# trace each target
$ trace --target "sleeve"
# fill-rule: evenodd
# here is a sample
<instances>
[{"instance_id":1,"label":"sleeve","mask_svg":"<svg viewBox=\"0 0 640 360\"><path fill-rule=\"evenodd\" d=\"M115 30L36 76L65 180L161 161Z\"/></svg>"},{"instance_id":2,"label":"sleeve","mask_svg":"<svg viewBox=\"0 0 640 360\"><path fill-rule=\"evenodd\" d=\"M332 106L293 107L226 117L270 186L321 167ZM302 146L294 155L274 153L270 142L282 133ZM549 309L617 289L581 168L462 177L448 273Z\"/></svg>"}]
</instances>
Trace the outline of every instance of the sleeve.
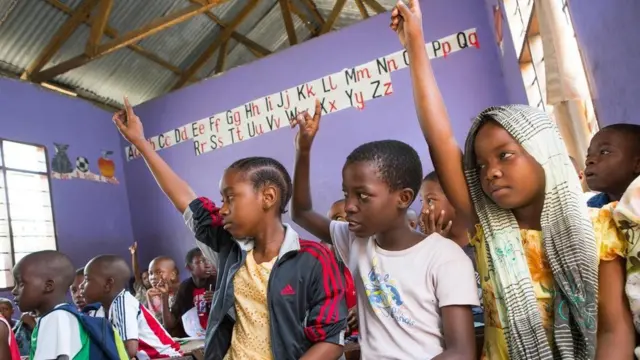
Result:
<instances>
[{"instance_id":1,"label":"sleeve","mask_svg":"<svg viewBox=\"0 0 640 360\"><path fill-rule=\"evenodd\" d=\"M120 298L112 304L112 308L109 310L111 318L111 321L114 327L123 341L134 340L139 340L138 317L140 313L140 303L133 296L129 294L131 296L124 296Z\"/></svg>"},{"instance_id":2,"label":"sleeve","mask_svg":"<svg viewBox=\"0 0 640 360\"><path fill-rule=\"evenodd\" d=\"M348 223L340 221L331 221L330 226L330 233L332 241L337 253L341 259L343 263L349 266L350 252L351 244L353 240L350 232L348 228Z\"/></svg>"},{"instance_id":3,"label":"sleeve","mask_svg":"<svg viewBox=\"0 0 640 360\"><path fill-rule=\"evenodd\" d=\"M444 261L435 266L433 275L435 294L438 301L439 307L455 305L459 305L480 306L479 302L475 272L471 260L457 244L453 243L447 245L455 245L444 247L440 257ZM449 251L449 254L444 253Z\"/></svg>"},{"instance_id":4,"label":"sleeve","mask_svg":"<svg viewBox=\"0 0 640 360\"><path fill-rule=\"evenodd\" d=\"M56 359L61 356L66 356L71 360L82 348L79 324L75 316L63 310L53 311L40 319L37 326L38 330L35 344L36 348L34 353L33 360L47 360Z\"/></svg>"},{"instance_id":5,"label":"sleeve","mask_svg":"<svg viewBox=\"0 0 640 360\"><path fill-rule=\"evenodd\" d=\"M192 306L193 295L189 293L189 290L185 280L181 284L176 294L174 303L170 310L177 322L181 322L181 318L183 314L189 310Z\"/></svg>"},{"instance_id":6,"label":"sleeve","mask_svg":"<svg viewBox=\"0 0 640 360\"><path fill-rule=\"evenodd\" d=\"M223 246L232 242L233 238L229 232L223 229L223 220L216 205L206 197L201 197L192 201L184 212L183 217L186 224L195 236L197 241L205 245L217 254ZM207 251L202 251L208 257Z\"/></svg>"},{"instance_id":7,"label":"sleeve","mask_svg":"<svg viewBox=\"0 0 640 360\"><path fill-rule=\"evenodd\" d=\"M608 204L599 209L593 208L588 209L590 214L593 226L599 257L601 261L609 261L613 260L617 257L626 257L627 245L624 235L617 227L612 215L613 210L617 206L617 202Z\"/></svg>"},{"instance_id":8,"label":"sleeve","mask_svg":"<svg viewBox=\"0 0 640 360\"><path fill-rule=\"evenodd\" d=\"M347 311L344 282L334 255L326 248L322 247L322 251L313 254L317 262L312 268L309 284L309 293L311 297L310 306L304 332L308 340L313 343L326 342L344 346L344 337L347 325Z\"/></svg>"},{"instance_id":9,"label":"sleeve","mask_svg":"<svg viewBox=\"0 0 640 360\"><path fill-rule=\"evenodd\" d=\"M475 229L473 233L469 232L467 234L468 239L471 246L476 247L479 245L482 240L484 236L482 227L480 224L476 224L473 229Z\"/></svg>"}]
</instances>

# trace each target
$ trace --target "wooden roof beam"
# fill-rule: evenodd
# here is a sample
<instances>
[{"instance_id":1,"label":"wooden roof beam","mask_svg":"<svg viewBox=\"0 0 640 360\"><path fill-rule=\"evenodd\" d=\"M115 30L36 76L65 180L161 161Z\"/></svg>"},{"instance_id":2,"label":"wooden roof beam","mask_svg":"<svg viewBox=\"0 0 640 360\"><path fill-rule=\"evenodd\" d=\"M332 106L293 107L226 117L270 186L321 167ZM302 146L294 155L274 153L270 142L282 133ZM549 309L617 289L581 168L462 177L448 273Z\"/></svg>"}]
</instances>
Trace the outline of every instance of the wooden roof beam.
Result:
<instances>
[{"instance_id":1,"label":"wooden roof beam","mask_svg":"<svg viewBox=\"0 0 640 360\"><path fill-rule=\"evenodd\" d=\"M217 2L204 5L196 5L188 7L173 13L156 19L138 29L129 32L112 41L99 46L97 52L90 56L86 54L82 54L50 68L33 75L34 81L40 82L49 80L63 73L84 65L93 60L116 51L177 24L187 20L197 15L207 11L217 5Z\"/></svg>"},{"instance_id":2,"label":"wooden roof beam","mask_svg":"<svg viewBox=\"0 0 640 360\"><path fill-rule=\"evenodd\" d=\"M260 58L271 54L272 52L266 48L243 35L235 31L233 31L230 37L242 44L258 58ZM214 14L210 12L206 12L205 15L211 19L215 23L223 29L228 27L228 24L224 23L221 19ZM203 3L205 0L190 0L190 2L195 3Z\"/></svg>"},{"instance_id":3,"label":"wooden roof beam","mask_svg":"<svg viewBox=\"0 0 640 360\"><path fill-rule=\"evenodd\" d=\"M92 10L99 0L84 0L75 10L71 10L70 16L58 30L51 40L34 61L31 62L21 76L21 79L30 79L42 69L60 49L76 30L81 23L87 20Z\"/></svg>"},{"instance_id":4,"label":"wooden roof beam","mask_svg":"<svg viewBox=\"0 0 640 360\"><path fill-rule=\"evenodd\" d=\"M297 40L297 36L294 25L289 4L289 0L279 0L279 4L281 11L283 20L287 34L290 46L296 45L298 41Z\"/></svg>"},{"instance_id":5,"label":"wooden roof beam","mask_svg":"<svg viewBox=\"0 0 640 360\"><path fill-rule=\"evenodd\" d=\"M368 10L367 9L363 2L363 0L355 0L356 5L363 19L365 19L369 18Z\"/></svg>"},{"instance_id":6,"label":"wooden roof beam","mask_svg":"<svg viewBox=\"0 0 640 360\"><path fill-rule=\"evenodd\" d=\"M173 90L183 87L206 63L220 46L230 38L232 33L237 27L250 13L256 6L259 0L247 0L247 3L237 16L229 23L228 27L224 28L219 35L209 46L182 75L173 88Z\"/></svg>"},{"instance_id":7,"label":"wooden roof beam","mask_svg":"<svg viewBox=\"0 0 640 360\"><path fill-rule=\"evenodd\" d=\"M314 37L319 35L319 31L307 17L302 10L297 8L297 7L294 2L289 1L291 13L292 11L305 25L308 29L312 36L313 37Z\"/></svg>"},{"instance_id":8,"label":"wooden roof beam","mask_svg":"<svg viewBox=\"0 0 640 360\"><path fill-rule=\"evenodd\" d=\"M85 51L89 56L96 54L106 29L113 5L113 0L100 0L98 6L97 14L91 19L91 29Z\"/></svg>"},{"instance_id":9,"label":"wooden roof beam","mask_svg":"<svg viewBox=\"0 0 640 360\"><path fill-rule=\"evenodd\" d=\"M325 22L314 1L312 0L304 0L304 3L315 19L321 25L319 26L323 26Z\"/></svg>"},{"instance_id":10,"label":"wooden roof beam","mask_svg":"<svg viewBox=\"0 0 640 360\"><path fill-rule=\"evenodd\" d=\"M327 33L332 30L333 25L339 16L346 2L346 0L337 0L329 16L326 20L320 32L321 35Z\"/></svg>"},{"instance_id":11,"label":"wooden roof beam","mask_svg":"<svg viewBox=\"0 0 640 360\"><path fill-rule=\"evenodd\" d=\"M128 46L128 48L142 56L164 67L178 75L182 73L181 69L158 56L159 55L154 54L138 45L133 44ZM73 13L73 9L58 0L45 0L48 4L65 13L66 14L70 15ZM105 35L113 39L118 38L118 32L114 29L107 25L105 29ZM87 19L83 22L91 26L93 19Z\"/></svg>"},{"instance_id":12,"label":"wooden roof beam","mask_svg":"<svg viewBox=\"0 0 640 360\"><path fill-rule=\"evenodd\" d=\"M387 11L378 1L374 0L361 0L365 3L370 7L378 14L383 13Z\"/></svg>"},{"instance_id":13,"label":"wooden roof beam","mask_svg":"<svg viewBox=\"0 0 640 360\"><path fill-rule=\"evenodd\" d=\"M225 41L221 46L218 51L218 57L214 72L214 74L217 74L223 72L225 68L225 64L226 62L228 45L229 41Z\"/></svg>"}]
</instances>

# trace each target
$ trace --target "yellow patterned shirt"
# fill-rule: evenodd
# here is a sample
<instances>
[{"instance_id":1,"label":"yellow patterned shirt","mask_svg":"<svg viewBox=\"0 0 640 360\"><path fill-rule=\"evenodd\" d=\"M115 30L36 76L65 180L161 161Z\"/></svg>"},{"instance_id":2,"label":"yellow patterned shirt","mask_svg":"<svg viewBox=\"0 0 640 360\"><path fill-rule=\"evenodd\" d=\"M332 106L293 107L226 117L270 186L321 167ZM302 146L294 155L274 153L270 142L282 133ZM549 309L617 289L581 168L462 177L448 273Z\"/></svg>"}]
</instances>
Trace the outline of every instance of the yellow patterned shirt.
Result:
<instances>
[{"instance_id":1,"label":"yellow patterned shirt","mask_svg":"<svg viewBox=\"0 0 640 360\"><path fill-rule=\"evenodd\" d=\"M489 360L498 360L509 359L507 345L502 325L499 317L494 289L494 282L489 273L487 265L487 251L483 231L480 225L476 225L476 231L475 236L471 237L470 243L476 248L476 258L478 270L481 278L485 322L484 333L485 338L482 359ZM521 230L522 245L526 256L534 290L542 317L542 319L550 344L553 340L553 277L543 249L542 238L542 232L533 230ZM609 210L605 209L589 209L594 229L600 260L609 261L619 256L624 258L626 254L626 243L623 236L618 230Z\"/></svg>"},{"instance_id":2,"label":"yellow patterned shirt","mask_svg":"<svg viewBox=\"0 0 640 360\"><path fill-rule=\"evenodd\" d=\"M267 304L267 286L270 273L276 259L259 264L256 263L253 254L253 249L247 253L246 262L235 275L233 280L235 300L236 320L232 333L231 346L223 360L273 360L271 349L269 325L269 316Z\"/></svg>"}]
</instances>

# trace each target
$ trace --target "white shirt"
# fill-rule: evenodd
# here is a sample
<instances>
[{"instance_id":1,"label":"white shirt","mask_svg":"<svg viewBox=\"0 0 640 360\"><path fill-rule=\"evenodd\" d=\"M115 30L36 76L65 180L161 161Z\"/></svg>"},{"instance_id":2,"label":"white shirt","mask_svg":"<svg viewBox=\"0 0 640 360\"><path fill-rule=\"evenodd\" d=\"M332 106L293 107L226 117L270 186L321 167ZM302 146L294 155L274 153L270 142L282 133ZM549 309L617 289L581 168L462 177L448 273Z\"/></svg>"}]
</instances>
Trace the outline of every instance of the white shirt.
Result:
<instances>
[{"instance_id":1,"label":"white shirt","mask_svg":"<svg viewBox=\"0 0 640 360\"><path fill-rule=\"evenodd\" d=\"M37 326L38 330L36 344L36 349L32 360L49 360L56 359L60 356L67 356L70 360L79 353L82 348L82 342L80 332L80 326L76 317L72 314L65 310L55 310L63 303L55 307L53 311L38 319Z\"/></svg>"},{"instance_id":2,"label":"white shirt","mask_svg":"<svg viewBox=\"0 0 640 360\"><path fill-rule=\"evenodd\" d=\"M430 359L443 352L444 344L441 314L441 307L456 305L479 306L473 263L458 244L437 234L430 235L422 241L408 249L400 251L387 251L377 246L374 238L358 238L348 230L348 223L332 221L330 227L332 240L338 253L353 274L358 296L358 308L361 354L363 360Z\"/></svg>"}]
</instances>

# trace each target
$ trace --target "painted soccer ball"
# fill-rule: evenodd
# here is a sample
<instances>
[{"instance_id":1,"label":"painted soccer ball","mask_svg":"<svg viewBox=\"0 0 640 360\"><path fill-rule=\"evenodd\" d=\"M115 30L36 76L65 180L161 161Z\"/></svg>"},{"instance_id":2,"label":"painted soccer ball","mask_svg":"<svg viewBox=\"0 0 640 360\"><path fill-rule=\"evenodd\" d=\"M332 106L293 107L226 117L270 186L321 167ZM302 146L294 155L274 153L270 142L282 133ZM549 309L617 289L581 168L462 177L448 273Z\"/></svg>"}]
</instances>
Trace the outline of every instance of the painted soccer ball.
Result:
<instances>
[{"instance_id":1,"label":"painted soccer ball","mask_svg":"<svg viewBox=\"0 0 640 360\"><path fill-rule=\"evenodd\" d=\"M76 169L81 172L85 173L89 171L89 162L87 158L83 157L77 157L76 162Z\"/></svg>"}]
</instances>

